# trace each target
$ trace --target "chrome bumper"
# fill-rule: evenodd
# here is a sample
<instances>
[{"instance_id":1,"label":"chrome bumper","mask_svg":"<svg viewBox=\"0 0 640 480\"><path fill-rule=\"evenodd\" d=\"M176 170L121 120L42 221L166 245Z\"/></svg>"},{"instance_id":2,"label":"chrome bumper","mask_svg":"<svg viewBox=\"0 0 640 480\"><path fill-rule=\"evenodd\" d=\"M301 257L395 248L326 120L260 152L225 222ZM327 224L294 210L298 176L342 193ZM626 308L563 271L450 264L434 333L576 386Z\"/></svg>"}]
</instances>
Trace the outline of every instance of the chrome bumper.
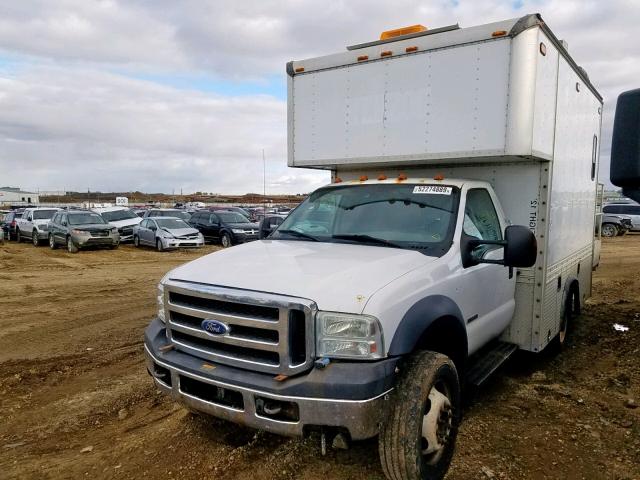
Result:
<instances>
[{"instance_id":1,"label":"chrome bumper","mask_svg":"<svg viewBox=\"0 0 640 480\"><path fill-rule=\"evenodd\" d=\"M310 427L338 427L348 430L352 439L359 440L376 436L379 431L379 423L388 406L390 389L375 397L363 400L354 400L304 397L279 395L222 382L178 368L154 356L145 344L145 357L148 371L154 379L155 385L164 393L190 408L239 424L285 436L303 436ZM227 405L184 392L180 382L188 382L216 387L224 392L229 392L243 400L237 405ZM297 421L290 421L270 418L259 413L258 403L266 401L296 405L299 417Z\"/></svg>"}]
</instances>

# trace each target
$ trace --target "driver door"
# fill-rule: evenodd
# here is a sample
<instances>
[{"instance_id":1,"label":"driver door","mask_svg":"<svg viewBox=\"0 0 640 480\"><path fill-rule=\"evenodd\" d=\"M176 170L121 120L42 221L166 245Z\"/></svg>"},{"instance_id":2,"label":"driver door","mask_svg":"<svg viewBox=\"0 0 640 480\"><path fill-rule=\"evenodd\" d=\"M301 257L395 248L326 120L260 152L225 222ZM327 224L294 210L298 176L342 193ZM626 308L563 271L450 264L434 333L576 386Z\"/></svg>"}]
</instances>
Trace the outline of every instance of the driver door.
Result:
<instances>
[{"instance_id":1,"label":"driver door","mask_svg":"<svg viewBox=\"0 0 640 480\"><path fill-rule=\"evenodd\" d=\"M490 340L500 335L510 323L515 309L515 274L509 279L509 268L495 264L481 264L463 268L461 278L461 305L466 323L469 342L469 353L473 352ZM462 234L485 240L502 240L505 226L497 212L494 199L486 188L473 188L467 190ZM482 245L473 250L473 255L483 259L500 260L503 256L503 248L493 245Z\"/></svg>"}]
</instances>

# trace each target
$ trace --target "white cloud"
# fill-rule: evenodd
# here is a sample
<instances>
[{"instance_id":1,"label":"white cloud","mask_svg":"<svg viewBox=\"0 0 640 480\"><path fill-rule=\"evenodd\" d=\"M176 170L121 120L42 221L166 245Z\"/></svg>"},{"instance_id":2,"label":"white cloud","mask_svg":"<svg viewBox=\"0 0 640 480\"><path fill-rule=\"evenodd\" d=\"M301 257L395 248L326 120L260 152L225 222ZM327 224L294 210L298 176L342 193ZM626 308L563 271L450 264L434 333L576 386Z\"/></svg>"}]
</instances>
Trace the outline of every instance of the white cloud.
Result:
<instances>
[{"instance_id":1,"label":"white cloud","mask_svg":"<svg viewBox=\"0 0 640 480\"><path fill-rule=\"evenodd\" d=\"M262 189L261 149L265 147L269 163L267 184L273 191L306 191L327 180L327 174L286 169L286 106L281 99L258 95L232 96L172 88L113 74L118 71L144 77L203 74L230 82L262 81L284 74L285 61L340 51L350 44L373 40L382 30L419 22L434 27L460 22L463 27L539 11L557 35L568 40L570 51L605 97L602 144L603 161L608 159L615 97L622 91L637 87L640 76L640 45L636 37L640 3L634 0L590 1L568 0L534 0L518 3L505 1L435 1L401 0L377 4L362 0L316 2L309 0L252 0L238 1L168 0L59 0L25 0L0 3L0 181L30 188L127 189L243 192ZM19 64L10 69L1 67L3 52ZM601 170L606 178L606 162Z\"/></svg>"}]
</instances>

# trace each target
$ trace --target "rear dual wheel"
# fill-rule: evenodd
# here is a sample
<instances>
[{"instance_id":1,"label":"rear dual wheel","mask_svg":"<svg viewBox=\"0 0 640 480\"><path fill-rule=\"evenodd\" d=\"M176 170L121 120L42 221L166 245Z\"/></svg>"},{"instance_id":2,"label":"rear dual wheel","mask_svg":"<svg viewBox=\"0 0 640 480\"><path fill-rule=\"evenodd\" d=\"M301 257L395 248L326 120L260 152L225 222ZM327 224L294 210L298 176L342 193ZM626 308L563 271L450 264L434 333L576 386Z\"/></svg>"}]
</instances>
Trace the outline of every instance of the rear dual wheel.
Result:
<instances>
[{"instance_id":1,"label":"rear dual wheel","mask_svg":"<svg viewBox=\"0 0 640 480\"><path fill-rule=\"evenodd\" d=\"M456 439L461 417L460 389L457 371L452 361L443 354L427 351L417 353L406 363L404 373L392 395L391 407L386 418L381 427L379 438L379 451L382 467L388 480L441 480L448 470L454 452Z\"/></svg>"}]
</instances>

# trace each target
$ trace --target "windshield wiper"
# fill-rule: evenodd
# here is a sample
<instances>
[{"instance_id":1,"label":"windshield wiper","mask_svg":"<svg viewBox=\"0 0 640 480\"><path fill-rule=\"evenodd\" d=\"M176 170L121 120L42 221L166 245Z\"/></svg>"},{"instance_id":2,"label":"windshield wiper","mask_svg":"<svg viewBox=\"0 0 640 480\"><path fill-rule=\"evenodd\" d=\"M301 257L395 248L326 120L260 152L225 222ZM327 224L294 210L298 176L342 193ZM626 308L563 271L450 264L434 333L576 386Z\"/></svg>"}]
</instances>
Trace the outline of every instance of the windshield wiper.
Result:
<instances>
[{"instance_id":1,"label":"windshield wiper","mask_svg":"<svg viewBox=\"0 0 640 480\"><path fill-rule=\"evenodd\" d=\"M368 243L373 244L382 245L395 248L404 248L400 245L389 241L384 239L363 234L341 234L339 235L334 235L330 238L341 240L350 240L361 243Z\"/></svg>"},{"instance_id":2,"label":"windshield wiper","mask_svg":"<svg viewBox=\"0 0 640 480\"><path fill-rule=\"evenodd\" d=\"M319 241L318 238L317 238L313 236L296 230L286 229L284 230L277 230L278 233L286 234L301 238L307 239L313 241Z\"/></svg>"}]
</instances>

